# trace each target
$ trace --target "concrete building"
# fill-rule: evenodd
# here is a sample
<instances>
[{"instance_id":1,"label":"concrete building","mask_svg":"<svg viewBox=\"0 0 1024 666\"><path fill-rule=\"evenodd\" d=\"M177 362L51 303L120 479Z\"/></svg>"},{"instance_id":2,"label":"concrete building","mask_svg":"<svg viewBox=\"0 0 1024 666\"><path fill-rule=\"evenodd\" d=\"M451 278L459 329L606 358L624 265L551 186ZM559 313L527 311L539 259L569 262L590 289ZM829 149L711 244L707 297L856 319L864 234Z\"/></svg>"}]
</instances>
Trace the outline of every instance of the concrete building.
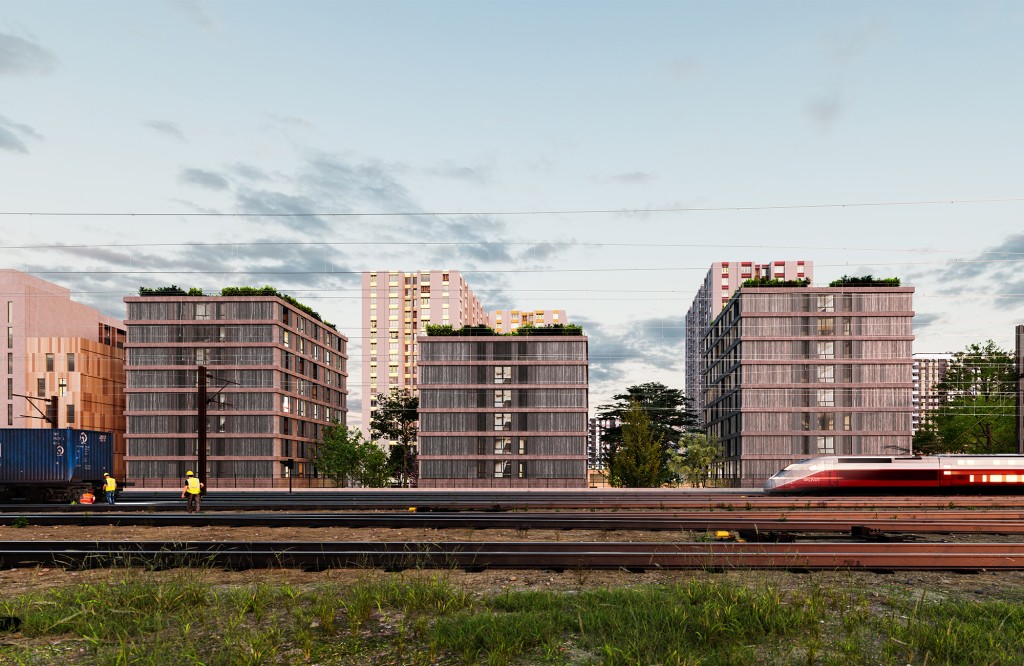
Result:
<instances>
[{"instance_id":1,"label":"concrete building","mask_svg":"<svg viewBox=\"0 0 1024 666\"><path fill-rule=\"evenodd\" d=\"M362 277L362 392L361 423L364 434L369 435L372 412L377 407L377 395L389 393L394 388L416 389L418 345L417 336L425 333L427 324L450 325L455 329L487 323L487 315L459 271L436 270L413 272L391 271L363 272Z\"/></svg>"},{"instance_id":2,"label":"concrete building","mask_svg":"<svg viewBox=\"0 0 1024 666\"><path fill-rule=\"evenodd\" d=\"M704 407L703 400L704 388L703 382L707 369L704 365L705 350L701 348L701 342L706 336L711 324L745 280L759 278L786 280L806 279L813 282L813 261L792 261L777 261L761 264L750 261L717 262L712 264L686 315L685 350L685 395L693 401L693 409L698 414L703 414Z\"/></svg>"},{"instance_id":3,"label":"concrete building","mask_svg":"<svg viewBox=\"0 0 1024 666\"><path fill-rule=\"evenodd\" d=\"M515 331L521 326L546 326L554 324L567 324L566 310L495 310L488 314L487 325L497 333L509 333Z\"/></svg>"},{"instance_id":4,"label":"concrete building","mask_svg":"<svg viewBox=\"0 0 1024 666\"><path fill-rule=\"evenodd\" d=\"M915 354L913 358L912 374L913 388L912 398L913 410L912 430L916 433L929 419L930 413L934 412L946 399L946 395L938 391L938 384L944 380L951 360L951 355Z\"/></svg>"},{"instance_id":5,"label":"concrete building","mask_svg":"<svg viewBox=\"0 0 1024 666\"><path fill-rule=\"evenodd\" d=\"M588 469L597 470L606 470L605 456L609 445L604 439L606 430L620 425L619 419L614 417L608 418L595 418L588 419L588 444L587 448L588 462Z\"/></svg>"},{"instance_id":6,"label":"concrete building","mask_svg":"<svg viewBox=\"0 0 1024 666\"><path fill-rule=\"evenodd\" d=\"M1016 413L1017 421L1016 433L1017 437L1017 453L1024 455L1024 325L1017 325L1015 328L1015 347L1017 378Z\"/></svg>"},{"instance_id":7,"label":"concrete building","mask_svg":"<svg viewBox=\"0 0 1024 666\"><path fill-rule=\"evenodd\" d=\"M180 486L185 470L196 470L198 418L196 397L199 366L207 368L208 402L207 431L208 442L206 482L209 487L246 487L318 485L310 458L313 443L319 440L322 427L335 420L345 425L347 413L347 338L306 308L281 295L195 296L150 295L124 298L127 305L127 477L139 486ZM295 464L289 473L281 463L291 458Z\"/></svg>"},{"instance_id":8,"label":"concrete building","mask_svg":"<svg viewBox=\"0 0 1024 666\"><path fill-rule=\"evenodd\" d=\"M720 472L725 482L740 487L756 486L789 463L811 456L910 453L912 432L912 287L848 287L826 288L788 288L741 288L728 302L704 338L705 368L704 416L709 434L720 439L725 457Z\"/></svg>"},{"instance_id":9,"label":"concrete building","mask_svg":"<svg viewBox=\"0 0 1024 666\"><path fill-rule=\"evenodd\" d=\"M586 336L538 335L518 337L491 336L469 337L419 336L419 445L420 487L556 487L579 488L587 486L588 357Z\"/></svg>"},{"instance_id":10,"label":"concrete building","mask_svg":"<svg viewBox=\"0 0 1024 666\"><path fill-rule=\"evenodd\" d=\"M57 426L112 432L114 436L115 467L111 472L119 479L124 479L123 456L125 451L124 384L125 328L121 320L101 314L98 310L71 300L71 290L18 271L5 269L0 271L0 294L6 310L6 412L2 427L27 428L50 428L51 424L41 417L46 413L47 399L57 397Z\"/></svg>"}]
</instances>

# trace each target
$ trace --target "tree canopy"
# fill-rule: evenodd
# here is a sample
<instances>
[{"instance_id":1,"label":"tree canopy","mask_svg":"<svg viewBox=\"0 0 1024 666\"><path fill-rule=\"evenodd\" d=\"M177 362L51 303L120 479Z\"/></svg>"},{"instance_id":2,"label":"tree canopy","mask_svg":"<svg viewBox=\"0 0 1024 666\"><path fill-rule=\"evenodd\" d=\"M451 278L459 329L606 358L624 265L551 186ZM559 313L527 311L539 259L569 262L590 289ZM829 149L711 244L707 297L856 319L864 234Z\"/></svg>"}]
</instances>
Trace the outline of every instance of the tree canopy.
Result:
<instances>
[{"instance_id":1,"label":"tree canopy","mask_svg":"<svg viewBox=\"0 0 1024 666\"><path fill-rule=\"evenodd\" d=\"M680 448L670 457L669 468L678 478L694 487L705 487L711 476L713 466L721 457L719 444L714 438L710 438L702 433L686 433L680 441Z\"/></svg>"},{"instance_id":2,"label":"tree canopy","mask_svg":"<svg viewBox=\"0 0 1024 666\"><path fill-rule=\"evenodd\" d=\"M381 487L386 486L390 475L387 465L386 455L381 448L365 440L359 428L348 428L335 422L323 429L322 439L314 448L313 461L319 471L332 480L340 487L346 487L353 483L366 487Z\"/></svg>"},{"instance_id":3,"label":"tree canopy","mask_svg":"<svg viewBox=\"0 0 1024 666\"><path fill-rule=\"evenodd\" d=\"M955 354L947 370L945 378L937 387L944 400L914 437L914 451L923 454L946 453L985 454L1013 452L1017 451L1015 418L1017 383L1015 360L1010 353L989 340L984 343L973 343Z\"/></svg>"},{"instance_id":4,"label":"tree canopy","mask_svg":"<svg viewBox=\"0 0 1024 666\"><path fill-rule=\"evenodd\" d=\"M674 477L668 466L671 451L676 449L680 439L684 434L697 429L698 420L691 407L691 401L679 389L672 389L659 382L650 382L628 387L625 393L614 395L615 403L599 406L597 410L598 417L604 419L615 419L620 424L606 429L603 439L607 444L607 454L609 458L615 454L616 449L625 442L623 430L626 415L633 407L634 402L647 415L652 433L661 444L660 479L662 483L671 481Z\"/></svg>"},{"instance_id":5,"label":"tree canopy","mask_svg":"<svg viewBox=\"0 0 1024 666\"><path fill-rule=\"evenodd\" d=\"M396 442L391 448L389 462L392 472L403 486L412 486L418 477L416 444L418 432L418 397L409 389L395 387L387 394L377 394L377 408L372 413L370 428L372 438L377 441L388 440Z\"/></svg>"},{"instance_id":6,"label":"tree canopy","mask_svg":"<svg viewBox=\"0 0 1024 666\"><path fill-rule=\"evenodd\" d=\"M622 431L623 441L619 446L609 452L608 465L609 481L613 487L659 487L662 481L662 434L656 433L646 410L634 398L622 418Z\"/></svg>"}]
</instances>

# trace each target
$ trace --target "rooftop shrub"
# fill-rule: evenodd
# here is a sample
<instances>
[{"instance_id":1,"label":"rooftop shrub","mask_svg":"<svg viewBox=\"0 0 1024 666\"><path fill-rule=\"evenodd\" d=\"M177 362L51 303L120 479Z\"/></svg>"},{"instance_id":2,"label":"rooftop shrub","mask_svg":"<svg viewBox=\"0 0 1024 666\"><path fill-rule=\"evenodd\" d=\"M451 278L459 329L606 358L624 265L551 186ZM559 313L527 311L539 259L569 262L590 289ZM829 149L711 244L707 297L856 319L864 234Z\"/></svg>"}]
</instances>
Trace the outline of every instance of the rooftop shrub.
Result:
<instances>
[{"instance_id":1,"label":"rooftop shrub","mask_svg":"<svg viewBox=\"0 0 1024 666\"><path fill-rule=\"evenodd\" d=\"M876 278L870 274L862 276L849 276L845 275L840 278L829 283L829 287L861 287L876 286L899 287L901 283L900 278L896 277L886 278Z\"/></svg>"},{"instance_id":2,"label":"rooftop shrub","mask_svg":"<svg viewBox=\"0 0 1024 666\"><path fill-rule=\"evenodd\" d=\"M742 283L741 288L779 287L808 287L812 281L808 278L800 278L793 280L783 280L764 277L747 279Z\"/></svg>"},{"instance_id":3,"label":"rooftop shrub","mask_svg":"<svg viewBox=\"0 0 1024 666\"><path fill-rule=\"evenodd\" d=\"M554 324L547 326L538 327L531 325L524 325L508 333L498 333L486 325L467 326L460 329L455 329L450 325L426 325L426 333L429 336L539 336L543 335L550 336L578 336L583 335L582 327L578 325L566 324Z\"/></svg>"}]
</instances>

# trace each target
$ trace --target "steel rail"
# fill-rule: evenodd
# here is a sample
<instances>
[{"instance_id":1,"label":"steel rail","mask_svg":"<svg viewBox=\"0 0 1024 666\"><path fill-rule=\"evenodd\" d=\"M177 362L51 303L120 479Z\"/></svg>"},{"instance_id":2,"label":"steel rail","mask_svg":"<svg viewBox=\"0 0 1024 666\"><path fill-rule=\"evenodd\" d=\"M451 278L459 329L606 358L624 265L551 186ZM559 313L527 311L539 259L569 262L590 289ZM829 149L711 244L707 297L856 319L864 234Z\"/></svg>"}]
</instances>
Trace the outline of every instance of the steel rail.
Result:
<instances>
[{"instance_id":1,"label":"steel rail","mask_svg":"<svg viewBox=\"0 0 1024 666\"><path fill-rule=\"evenodd\" d=\"M848 543L778 544L700 543L486 542L460 543L349 542L343 543L298 542L292 543L258 542L0 542L0 565L5 567L48 566L71 568L119 566L177 567L200 566L235 568L297 568L315 570L330 568L372 567L393 570L416 568L505 569L624 569L638 571L657 569L743 569L836 570L840 569L977 571L982 570L1024 570L1024 545L982 543L960 544L882 544Z\"/></svg>"},{"instance_id":2,"label":"steel rail","mask_svg":"<svg viewBox=\"0 0 1024 666\"><path fill-rule=\"evenodd\" d=\"M157 527L208 526L224 527L385 528L559 530L610 530L701 531L732 530L750 533L851 533L858 528L884 533L925 534L985 534L1024 535L1024 514L1017 512L934 512L926 514L880 515L876 512L838 512L826 515L822 512L802 512L796 516L773 512L760 514L647 512L643 513L564 513L536 512L514 513L447 513L373 512L351 513L223 513L179 514L112 513L42 514L0 515L0 525L13 526L22 522L37 526L82 526L105 525L127 527Z\"/></svg>"}]
</instances>

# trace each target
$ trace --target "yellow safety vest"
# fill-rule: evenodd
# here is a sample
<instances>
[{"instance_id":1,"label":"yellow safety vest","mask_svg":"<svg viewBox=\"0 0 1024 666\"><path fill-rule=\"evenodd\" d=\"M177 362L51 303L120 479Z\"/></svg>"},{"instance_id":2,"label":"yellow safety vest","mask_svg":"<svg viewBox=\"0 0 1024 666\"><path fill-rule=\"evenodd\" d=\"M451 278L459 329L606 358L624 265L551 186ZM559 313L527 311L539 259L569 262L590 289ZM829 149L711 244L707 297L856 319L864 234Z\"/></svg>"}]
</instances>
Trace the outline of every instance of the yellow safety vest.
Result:
<instances>
[{"instance_id":1,"label":"yellow safety vest","mask_svg":"<svg viewBox=\"0 0 1024 666\"><path fill-rule=\"evenodd\" d=\"M116 480L112 477L105 477L104 490L108 492L116 491L117 487Z\"/></svg>"},{"instance_id":2,"label":"yellow safety vest","mask_svg":"<svg viewBox=\"0 0 1024 666\"><path fill-rule=\"evenodd\" d=\"M188 477L186 480L187 488L187 492L191 494L200 494L200 482L198 478L194 477Z\"/></svg>"}]
</instances>

